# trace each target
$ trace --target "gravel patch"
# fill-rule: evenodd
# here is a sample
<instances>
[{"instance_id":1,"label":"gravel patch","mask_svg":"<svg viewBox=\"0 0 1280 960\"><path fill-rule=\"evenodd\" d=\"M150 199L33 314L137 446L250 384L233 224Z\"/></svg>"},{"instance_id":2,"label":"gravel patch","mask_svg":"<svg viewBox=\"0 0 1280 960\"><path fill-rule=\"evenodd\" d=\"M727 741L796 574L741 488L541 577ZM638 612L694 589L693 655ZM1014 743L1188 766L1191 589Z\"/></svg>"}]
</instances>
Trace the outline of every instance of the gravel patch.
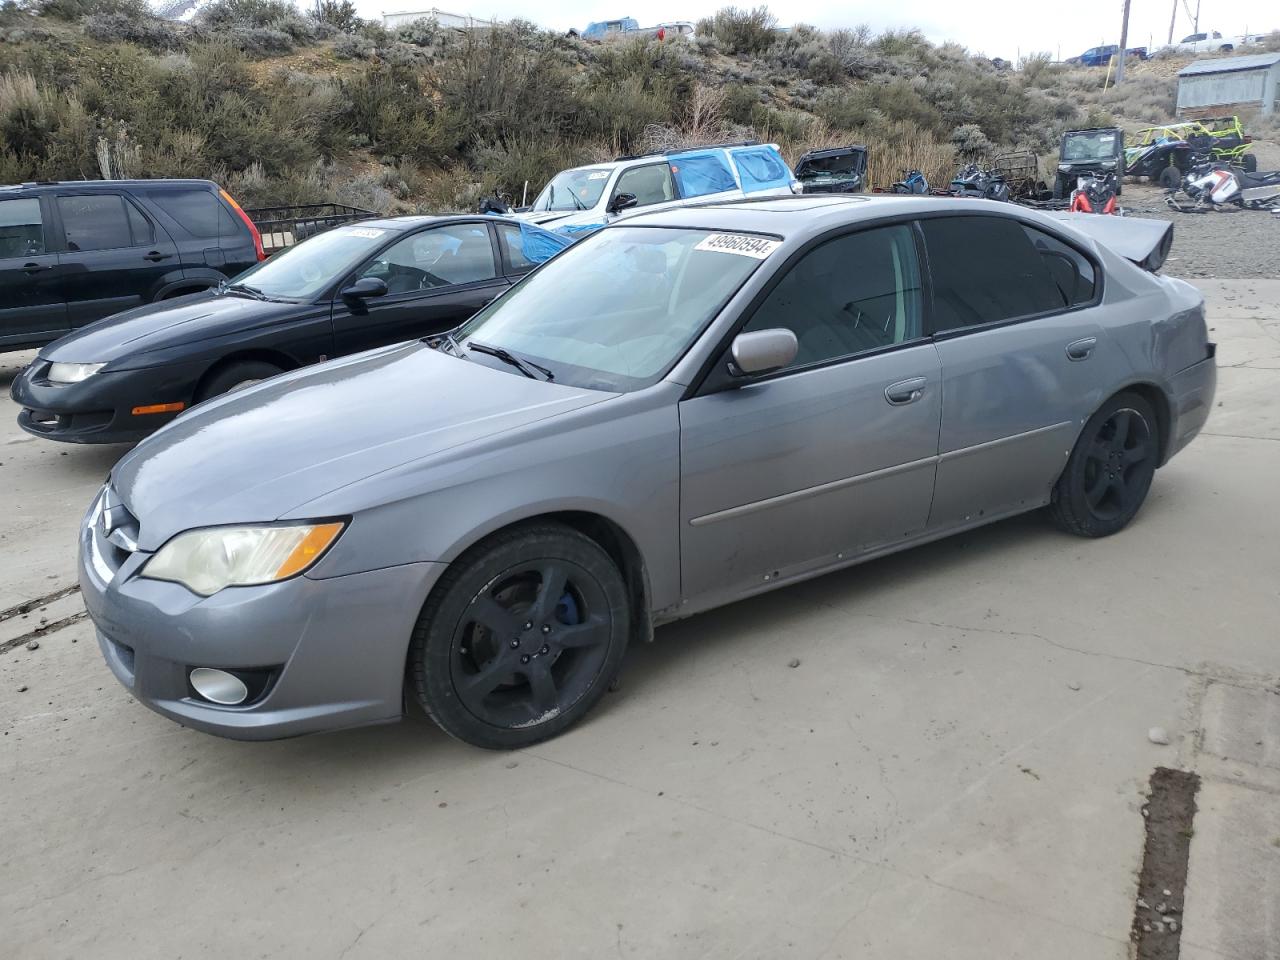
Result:
<instances>
[{"instance_id":1,"label":"gravel patch","mask_svg":"<svg viewBox=\"0 0 1280 960\"><path fill-rule=\"evenodd\" d=\"M1191 214L1180 213L1166 206L1164 190L1149 185L1125 183L1121 198L1123 209L1131 216L1173 221L1175 226L1173 247L1162 273L1184 278L1218 278L1255 279L1280 277L1280 218L1268 212L1235 209Z\"/></svg>"}]
</instances>

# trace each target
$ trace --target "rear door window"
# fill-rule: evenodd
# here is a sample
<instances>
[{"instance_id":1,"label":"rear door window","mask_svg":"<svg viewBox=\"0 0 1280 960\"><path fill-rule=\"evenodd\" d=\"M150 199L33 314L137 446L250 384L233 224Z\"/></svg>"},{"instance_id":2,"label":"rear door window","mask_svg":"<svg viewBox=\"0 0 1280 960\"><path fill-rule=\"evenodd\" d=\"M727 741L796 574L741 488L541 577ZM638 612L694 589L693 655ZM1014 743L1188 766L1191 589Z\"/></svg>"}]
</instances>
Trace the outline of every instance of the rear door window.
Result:
<instances>
[{"instance_id":1,"label":"rear door window","mask_svg":"<svg viewBox=\"0 0 1280 960\"><path fill-rule=\"evenodd\" d=\"M237 225L230 212L211 191L193 189L189 190L169 190L148 192L147 196L152 202L193 236L204 239L215 239L221 236L233 236L237 231Z\"/></svg>"},{"instance_id":2,"label":"rear door window","mask_svg":"<svg viewBox=\"0 0 1280 960\"><path fill-rule=\"evenodd\" d=\"M87 251L126 248L134 244L123 197L117 194L94 194L74 196L58 196L57 203L65 235L67 250L72 251Z\"/></svg>"},{"instance_id":3,"label":"rear door window","mask_svg":"<svg viewBox=\"0 0 1280 960\"><path fill-rule=\"evenodd\" d=\"M1050 313L1068 308L1083 290L1063 272L1057 253L1047 249L1047 235L1031 231L1046 240L1046 251L1039 249L1026 228L1016 219L993 216L959 216L921 220L933 284L933 329L939 332ZM1088 283L1092 283L1091 264Z\"/></svg>"},{"instance_id":4,"label":"rear door window","mask_svg":"<svg viewBox=\"0 0 1280 960\"><path fill-rule=\"evenodd\" d=\"M35 198L0 199L0 259L29 257L43 254L46 250L44 232L39 200Z\"/></svg>"},{"instance_id":5,"label":"rear door window","mask_svg":"<svg viewBox=\"0 0 1280 960\"><path fill-rule=\"evenodd\" d=\"M681 154L673 160L671 165L680 190L681 197L686 198L698 197L736 190L738 186L724 151L718 150L705 152Z\"/></svg>"}]
</instances>

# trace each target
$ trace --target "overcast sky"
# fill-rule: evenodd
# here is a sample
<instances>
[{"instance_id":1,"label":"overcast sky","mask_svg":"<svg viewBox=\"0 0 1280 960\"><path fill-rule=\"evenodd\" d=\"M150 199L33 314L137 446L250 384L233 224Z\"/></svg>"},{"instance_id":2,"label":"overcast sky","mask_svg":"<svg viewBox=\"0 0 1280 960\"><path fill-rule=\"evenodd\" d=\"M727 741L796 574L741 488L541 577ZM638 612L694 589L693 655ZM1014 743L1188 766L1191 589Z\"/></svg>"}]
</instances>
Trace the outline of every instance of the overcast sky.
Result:
<instances>
[{"instance_id":1,"label":"overcast sky","mask_svg":"<svg viewBox=\"0 0 1280 960\"><path fill-rule=\"evenodd\" d=\"M773 3L772 8L783 26L797 19L825 28L850 27L864 22L874 29L918 27L933 41L957 40L975 52L1012 59L1036 50L1069 57L1093 45L1119 42L1123 0L1073 0L1067 3L1042 0L990 0L976 3L953 0L916 0L899 15L884 3L851 3L834 0L810 0L806 3ZM585 27L588 22L631 15L645 26L665 20L697 20L727 4L711 0L559 0L552 5L519 0L428 0L420 5L408 0L356 0L362 15L373 20L384 12L428 9L434 6L449 12L501 19L520 17L557 30ZM1201 0L1201 30L1217 29L1224 33L1265 32L1280 28L1280 5L1273 0ZM1173 0L1131 0L1130 46L1162 46L1167 39ZM1180 0L1174 40L1193 32L1184 1L1194 14L1197 0ZM752 7L752 2L739 0L738 6ZM300 6L308 6L308 0L298 0Z\"/></svg>"}]
</instances>

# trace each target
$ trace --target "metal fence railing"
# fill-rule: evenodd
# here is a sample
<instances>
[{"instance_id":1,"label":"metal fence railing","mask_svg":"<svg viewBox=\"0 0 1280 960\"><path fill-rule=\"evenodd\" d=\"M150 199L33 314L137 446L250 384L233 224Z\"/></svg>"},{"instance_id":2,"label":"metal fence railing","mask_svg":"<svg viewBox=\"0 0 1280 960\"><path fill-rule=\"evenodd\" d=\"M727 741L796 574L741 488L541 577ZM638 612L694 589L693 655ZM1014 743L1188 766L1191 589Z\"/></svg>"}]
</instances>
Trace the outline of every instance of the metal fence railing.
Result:
<instances>
[{"instance_id":1,"label":"metal fence railing","mask_svg":"<svg viewBox=\"0 0 1280 960\"><path fill-rule=\"evenodd\" d=\"M269 255L331 228L375 216L372 212L348 205L332 203L322 203L254 208L245 211L261 233L264 250Z\"/></svg>"}]
</instances>

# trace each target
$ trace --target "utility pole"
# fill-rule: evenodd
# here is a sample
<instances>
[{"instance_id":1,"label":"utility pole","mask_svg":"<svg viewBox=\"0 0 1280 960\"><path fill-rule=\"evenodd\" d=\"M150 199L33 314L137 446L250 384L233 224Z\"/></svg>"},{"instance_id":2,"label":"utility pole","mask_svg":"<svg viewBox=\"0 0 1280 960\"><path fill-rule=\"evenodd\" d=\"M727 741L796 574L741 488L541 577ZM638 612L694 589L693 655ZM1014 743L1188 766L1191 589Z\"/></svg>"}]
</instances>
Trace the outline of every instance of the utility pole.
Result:
<instances>
[{"instance_id":1,"label":"utility pole","mask_svg":"<svg viewBox=\"0 0 1280 960\"><path fill-rule=\"evenodd\" d=\"M1124 0L1122 26L1115 82L1117 86L1124 81L1124 69L1125 65L1130 9L1130 0Z\"/></svg>"},{"instance_id":2,"label":"utility pole","mask_svg":"<svg viewBox=\"0 0 1280 960\"><path fill-rule=\"evenodd\" d=\"M1196 12L1193 25L1193 33L1199 33L1198 23L1199 25L1200 7L1200 0L1197 0Z\"/></svg>"},{"instance_id":3,"label":"utility pole","mask_svg":"<svg viewBox=\"0 0 1280 960\"><path fill-rule=\"evenodd\" d=\"M1171 17L1168 36L1167 45L1172 46L1176 20L1176 16L1179 0L1173 0Z\"/></svg>"}]
</instances>

